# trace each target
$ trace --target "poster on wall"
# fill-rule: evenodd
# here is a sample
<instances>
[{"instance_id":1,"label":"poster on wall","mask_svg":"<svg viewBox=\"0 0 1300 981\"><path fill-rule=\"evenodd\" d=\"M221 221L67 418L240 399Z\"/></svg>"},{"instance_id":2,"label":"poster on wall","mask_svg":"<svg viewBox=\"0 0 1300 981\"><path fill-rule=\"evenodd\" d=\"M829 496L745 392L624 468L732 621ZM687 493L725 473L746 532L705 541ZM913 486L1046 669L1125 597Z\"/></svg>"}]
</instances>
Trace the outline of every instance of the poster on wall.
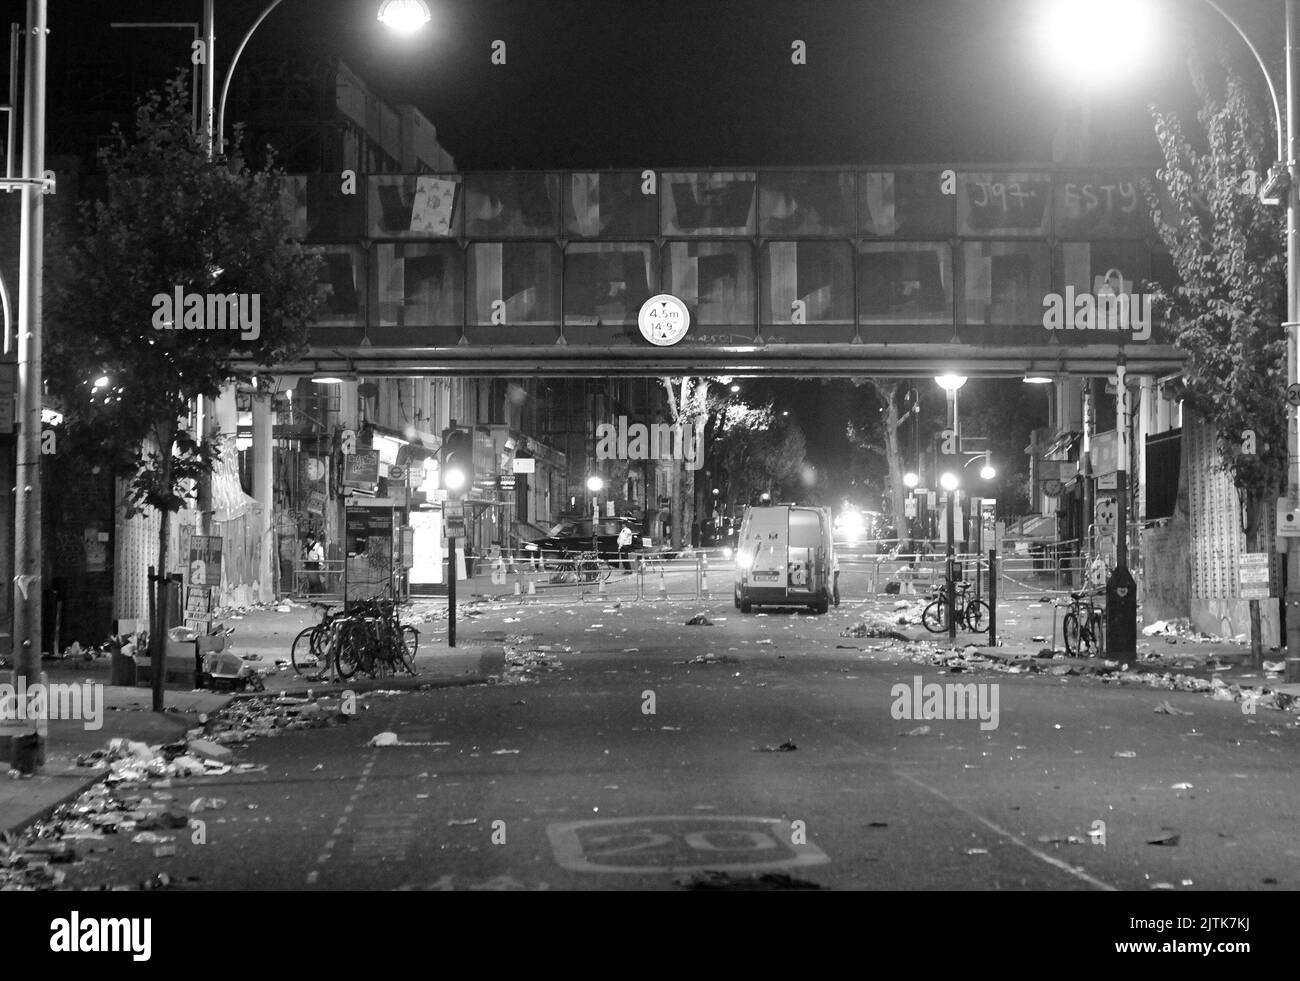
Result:
<instances>
[{"instance_id":1,"label":"poster on wall","mask_svg":"<svg viewBox=\"0 0 1300 981\"><path fill-rule=\"evenodd\" d=\"M385 595L390 590L393 571L394 529L392 509L388 507L361 507L348 507L346 514L346 540L345 601L350 602Z\"/></svg>"},{"instance_id":2,"label":"poster on wall","mask_svg":"<svg viewBox=\"0 0 1300 981\"><path fill-rule=\"evenodd\" d=\"M218 536L209 536L191 535L189 539L189 559L186 583L191 586L219 586L221 581L222 567L222 538Z\"/></svg>"}]
</instances>

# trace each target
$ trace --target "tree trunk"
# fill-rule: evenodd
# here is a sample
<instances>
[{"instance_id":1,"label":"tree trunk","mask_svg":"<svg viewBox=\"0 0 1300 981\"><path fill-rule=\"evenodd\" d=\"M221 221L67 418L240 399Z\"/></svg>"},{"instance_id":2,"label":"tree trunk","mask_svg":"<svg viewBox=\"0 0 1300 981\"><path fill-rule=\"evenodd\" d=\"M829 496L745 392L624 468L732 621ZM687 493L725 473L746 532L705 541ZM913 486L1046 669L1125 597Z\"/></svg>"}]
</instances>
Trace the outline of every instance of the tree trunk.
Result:
<instances>
[{"instance_id":1,"label":"tree trunk","mask_svg":"<svg viewBox=\"0 0 1300 981\"><path fill-rule=\"evenodd\" d=\"M901 421L898 416L895 385L888 383L882 384L873 380L878 392L885 398L885 432L886 458L889 475L890 502L893 513L896 536L900 543L911 537L908 533L906 513L906 501L907 491L903 481L905 467L898 431Z\"/></svg>"}]
</instances>

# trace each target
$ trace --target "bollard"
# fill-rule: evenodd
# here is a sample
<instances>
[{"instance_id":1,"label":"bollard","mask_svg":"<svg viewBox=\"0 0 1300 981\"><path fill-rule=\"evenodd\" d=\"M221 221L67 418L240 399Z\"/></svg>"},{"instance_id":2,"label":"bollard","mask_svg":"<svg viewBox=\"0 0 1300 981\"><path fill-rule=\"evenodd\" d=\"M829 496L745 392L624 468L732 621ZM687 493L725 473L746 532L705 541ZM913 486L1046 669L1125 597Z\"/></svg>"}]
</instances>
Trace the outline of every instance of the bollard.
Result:
<instances>
[{"instance_id":1,"label":"bollard","mask_svg":"<svg viewBox=\"0 0 1300 981\"><path fill-rule=\"evenodd\" d=\"M664 569L663 560L661 559L659 571L659 598L667 598L667 589L664 574Z\"/></svg>"},{"instance_id":2,"label":"bollard","mask_svg":"<svg viewBox=\"0 0 1300 981\"><path fill-rule=\"evenodd\" d=\"M637 560L637 585L635 598L639 601L644 598L644 584L645 562L644 557L639 556Z\"/></svg>"},{"instance_id":3,"label":"bollard","mask_svg":"<svg viewBox=\"0 0 1300 981\"><path fill-rule=\"evenodd\" d=\"M528 580L528 589L527 591L528 595L536 595L536 583L534 578L530 576Z\"/></svg>"},{"instance_id":4,"label":"bollard","mask_svg":"<svg viewBox=\"0 0 1300 981\"><path fill-rule=\"evenodd\" d=\"M520 583L517 579L515 583L514 582L513 594L517 596L521 595L521 587Z\"/></svg>"},{"instance_id":5,"label":"bollard","mask_svg":"<svg viewBox=\"0 0 1300 981\"><path fill-rule=\"evenodd\" d=\"M709 599L709 590L707 574L708 570L708 559L706 553L700 557L700 569L701 591L702 598Z\"/></svg>"},{"instance_id":6,"label":"bollard","mask_svg":"<svg viewBox=\"0 0 1300 981\"><path fill-rule=\"evenodd\" d=\"M989 646L997 647L997 591L998 563L996 549L990 549L988 553L989 615L988 631L989 637Z\"/></svg>"}]
</instances>

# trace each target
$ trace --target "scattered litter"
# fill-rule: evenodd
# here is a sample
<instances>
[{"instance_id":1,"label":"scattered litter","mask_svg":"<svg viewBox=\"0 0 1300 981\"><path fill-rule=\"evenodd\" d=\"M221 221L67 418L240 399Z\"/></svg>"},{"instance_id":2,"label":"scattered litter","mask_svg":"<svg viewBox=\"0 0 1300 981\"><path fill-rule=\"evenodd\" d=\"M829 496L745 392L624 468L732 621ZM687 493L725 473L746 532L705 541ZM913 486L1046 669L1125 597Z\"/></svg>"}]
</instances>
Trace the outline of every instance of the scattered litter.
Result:
<instances>
[{"instance_id":1,"label":"scattered litter","mask_svg":"<svg viewBox=\"0 0 1300 981\"><path fill-rule=\"evenodd\" d=\"M976 855L989 855L989 849L979 848L969 848L965 850L965 854L973 856Z\"/></svg>"},{"instance_id":2,"label":"scattered litter","mask_svg":"<svg viewBox=\"0 0 1300 981\"><path fill-rule=\"evenodd\" d=\"M1179 845L1181 838L1180 834L1171 833L1152 839L1147 840L1146 844L1158 846L1168 846L1170 847Z\"/></svg>"},{"instance_id":3,"label":"scattered litter","mask_svg":"<svg viewBox=\"0 0 1300 981\"><path fill-rule=\"evenodd\" d=\"M477 818L471 818L467 819L453 819L448 822L448 827L472 825L476 824L478 820Z\"/></svg>"},{"instance_id":4,"label":"scattered litter","mask_svg":"<svg viewBox=\"0 0 1300 981\"><path fill-rule=\"evenodd\" d=\"M692 626L714 626L713 621L703 614L697 614L686 621L685 625Z\"/></svg>"},{"instance_id":5,"label":"scattered litter","mask_svg":"<svg viewBox=\"0 0 1300 981\"><path fill-rule=\"evenodd\" d=\"M1135 751L1127 750L1119 750L1112 754L1113 758L1135 758L1137 754Z\"/></svg>"},{"instance_id":6,"label":"scattered litter","mask_svg":"<svg viewBox=\"0 0 1300 981\"><path fill-rule=\"evenodd\" d=\"M1176 790L1189 790L1193 789L1193 784L1186 782L1181 782L1171 786L1171 789Z\"/></svg>"},{"instance_id":7,"label":"scattered litter","mask_svg":"<svg viewBox=\"0 0 1300 981\"><path fill-rule=\"evenodd\" d=\"M770 745L759 748L758 751L763 752L787 752L794 751L798 748L793 741L788 740L777 746Z\"/></svg>"},{"instance_id":8,"label":"scattered litter","mask_svg":"<svg viewBox=\"0 0 1300 981\"><path fill-rule=\"evenodd\" d=\"M921 736L929 734L931 731L931 726L921 726L900 734L906 736Z\"/></svg>"},{"instance_id":9,"label":"scattered litter","mask_svg":"<svg viewBox=\"0 0 1300 981\"><path fill-rule=\"evenodd\" d=\"M1169 701L1165 700L1158 704L1153 711L1158 714L1181 715L1185 715L1189 716L1193 714L1192 712L1183 710L1171 705Z\"/></svg>"},{"instance_id":10,"label":"scattered litter","mask_svg":"<svg viewBox=\"0 0 1300 981\"><path fill-rule=\"evenodd\" d=\"M500 749L493 751L492 755L502 755L519 754L521 750L517 749Z\"/></svg>"}]
</instances>

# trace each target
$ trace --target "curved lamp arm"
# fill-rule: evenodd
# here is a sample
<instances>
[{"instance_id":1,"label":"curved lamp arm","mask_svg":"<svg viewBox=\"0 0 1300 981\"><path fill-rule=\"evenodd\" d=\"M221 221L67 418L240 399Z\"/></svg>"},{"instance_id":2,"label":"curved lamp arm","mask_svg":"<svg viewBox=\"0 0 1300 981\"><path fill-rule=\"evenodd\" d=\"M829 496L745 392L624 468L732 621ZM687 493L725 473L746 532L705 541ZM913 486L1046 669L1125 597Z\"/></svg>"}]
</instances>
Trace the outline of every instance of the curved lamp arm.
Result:
<instances>
[{"instance_id":1,"label":"curved lamp arm","mask_svg":"<svg viewBox=\"0 0 1300 981\"><path fill-rule=\"evenodd\" d=\"M243 37L234 54L223 80L216 116L215 131L217 149L219 153L224 152L224 117L226 103L233 72L244 49L255 31L281 0L271 0L267 7L263 10Z\"/></svg>"},{"instance_id":2,"label":"curved lamp arm","mask_svg":"<svg viewBox=\"0 0 1300 981\"><path fill-rule=\"evenodd\" d=\"M1269 71L1259 51L1240 24L1215 0L1204 1L1225 19L1238 34L1254 56L1265 78L1273 106L1277 130L1277 162L1286 162L1286 142L1277 88Z\"/></svg>"}]
</instances>

